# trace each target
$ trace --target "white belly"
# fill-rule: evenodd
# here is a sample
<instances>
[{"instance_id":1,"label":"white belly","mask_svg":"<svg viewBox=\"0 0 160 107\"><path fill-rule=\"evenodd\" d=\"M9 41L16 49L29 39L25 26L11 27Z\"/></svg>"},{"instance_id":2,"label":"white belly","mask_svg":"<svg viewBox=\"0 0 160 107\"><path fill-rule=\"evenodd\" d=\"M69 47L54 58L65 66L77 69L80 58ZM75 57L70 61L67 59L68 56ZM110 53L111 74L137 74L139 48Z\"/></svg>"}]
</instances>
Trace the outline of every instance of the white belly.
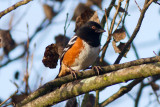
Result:
<instances>
[{"instance_id":1,"label":"white belly","mask_svg":"<svg viewBox=\"0 0 160 107\"><path fill-rule=\"evenodd\" d=\"M75 63L74 63L72 67L71 65L71 69L78 71L84 69L85 69L91 65L94 64L94 63L96 60L99 54L100 48L100 46L96 47L89 46L86 42L83 41L83 45L85 46L83 50L80 54L78 58L76 58Z\"/></svg>"}]
</instances>

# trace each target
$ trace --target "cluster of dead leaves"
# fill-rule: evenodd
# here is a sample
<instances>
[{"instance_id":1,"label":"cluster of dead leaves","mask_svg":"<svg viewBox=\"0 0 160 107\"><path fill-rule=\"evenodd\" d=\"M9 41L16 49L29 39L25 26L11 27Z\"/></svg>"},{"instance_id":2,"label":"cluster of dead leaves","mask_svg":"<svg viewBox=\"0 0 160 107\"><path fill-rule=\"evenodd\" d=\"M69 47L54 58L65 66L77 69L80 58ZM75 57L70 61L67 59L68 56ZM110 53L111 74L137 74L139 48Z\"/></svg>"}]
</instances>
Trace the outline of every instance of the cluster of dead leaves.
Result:
<instances>
[{"instance_id":1,"label":"cluster of dead leaves","mask_svg":"<svg viewBox=\"0 0 160 107\"><path fill-rule=\"evenodd\" d=\"M45 15L47 19L52 20L53 16L57 15L56 14L56 12L54 12L52 7L46 4L43 4L43 8Z\"/></svg>"},{"instance_id":2,"label":"cluster of dead leaves","mask_svg":"<svg viewBox=\"0 0 160 107\"><path fill-rule=\"evenodd\" d=\"M126 43L121 42L120 41L124 39L125 39L126 35L125 31L123 27L119 28L121 29L116 29L113 33L112 35L114 40L112 41L112 45L116 53L121 53L121 52L124 48L126 44ZM125 54L124 55L125 58L127 54L130 49L130 46L129 46ZM118 47L116 44L118 42L119 42L121 43L119 43Z\"/></svg>"},{"instance_id":3,"label":"cluster of dead leaves","mask_svg":"<svg viewBox=\"0 0 160 107\"><path fill-rule=\"evenodd\" d=\"M67 44L69 42L69 38L63 35L59 35L55 37L55 39L56 43L54 44L48 45L45 50L43 60L42 61L45 66L51 68L56 68L58 60L62 53L64 48Z\"/></svg>"},{"instance_id":4,"label":"cluster of dead leaves","mask_svg":"<svg viewBox=\"0 0 160 107\"><path fill-rule=\"evenodd\" d=\"M55 17L61 10L61 9L58 11L56 11L54 10L54 6L50 6L50 5L44 3L43 5L43 9L47 20L48 19L50 22L54 16ZM62 3L64 1L62 0L55 0L58 2Z\"/></svg>"},{"instance_id":5,"label":"cluster of dead leaves","mask_svg":"<svg viewBox=\"0 0 160 107\"><path fill-rule=\"evenodd\" d=\"M76 18L76 26L74 31L76 32L78 28L79 28L84 24L89 21L94 21L98 23L100 23L97 12L89 9L87 10L86 10L82 13Z\"/></svg>"},{"instance_id":6,"label":"cluster of dead leaves","mask_svg":"<svg viewBox=\"0 0 160 107\"><path fill-rule=\"evenodd\" d=\"M56 44L50 44L52 45L48 45L46 48L43 59L42 61L45 66L51 68L55 68L57 64L59 56L58 52L58 48L57 48Z\"/></svg>"},{"instance_id":7,"label":"cluster of dead leaves","mask_svg":"<svg viewBox=\"0 0 160 107\"><path fill-rule=\"evenodd\" d=\"M72 18L73 21L76 21L76 18L86 11L86 10L91 11L92 11L94 10L90 8L92 7L90 6L95 5L101 9L102 9L102 1L104 0L86 0L88 1L84 4L85 3L79 3L76 8L75 8L73 17Z\"/></svg>"},{"instance_id":8,"label":"cluster of dead leaves","mask_svg":"<svg viewBox=\"0 0 160 107\"><path fill-rule=\"evenodd\" d=\"M3 48L3 50L6 56L7 55L8 57L9 52L15 48L16 46L16 44L11 35L9 30L0 30L0 48Z\"/></svg>"}]
</instances>

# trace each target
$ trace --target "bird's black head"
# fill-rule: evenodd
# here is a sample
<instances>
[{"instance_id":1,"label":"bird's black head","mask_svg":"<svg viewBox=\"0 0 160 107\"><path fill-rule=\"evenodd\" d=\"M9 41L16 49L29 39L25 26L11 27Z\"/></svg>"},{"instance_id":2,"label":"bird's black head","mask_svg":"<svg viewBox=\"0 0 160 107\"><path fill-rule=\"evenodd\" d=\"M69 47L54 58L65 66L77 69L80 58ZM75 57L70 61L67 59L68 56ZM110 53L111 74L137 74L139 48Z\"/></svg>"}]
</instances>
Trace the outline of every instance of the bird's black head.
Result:
<instances>
[{"instance_id":1,"label":"bird's black head","mask_svg":"<svg viewBox=\"0 0 160 107\"><path fill-rule=\"evenodd\" d=\"M82 26L76 31L76 35L84 40L89 44L94 47L96 47L100 45L100 35L104 32L106 31L101 27L101 25L95 22L91 21L88 22Z\"/></svg>"}]
</instances>

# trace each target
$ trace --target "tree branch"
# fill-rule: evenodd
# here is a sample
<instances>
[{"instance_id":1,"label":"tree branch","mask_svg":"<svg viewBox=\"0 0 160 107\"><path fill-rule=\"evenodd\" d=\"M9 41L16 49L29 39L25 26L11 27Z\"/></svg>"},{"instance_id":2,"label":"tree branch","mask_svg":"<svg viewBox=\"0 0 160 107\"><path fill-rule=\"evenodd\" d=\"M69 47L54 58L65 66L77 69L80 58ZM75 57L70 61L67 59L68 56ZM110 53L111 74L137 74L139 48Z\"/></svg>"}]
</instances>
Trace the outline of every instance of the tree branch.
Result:
<instances>
[{"instance_id":1,"label":"tree branch","mask_svg":"<svg viewBox=\"0 0 160 107\"><path fill-rule=\"evenodd\" d=\"M71 75L66 76L61 78L58 78L47 83L38 89L34 92L32 93L26 98L21 102L18 105L20 106L21 104L21 106L28 103L29 102L49 92L55 88L59 87L63 84L74 81L76 79L71 77L73 76ZM135 66L143 64L151 63L155 62L159 62L160 60L160 59L157 55L156 57L141 59L134 61L129 62L121 64L110 65L108 66L102 67L103 71L100 72L100 75L105 73L110 72L124 68L130 67L131 66ZM93 76L97 75L96 74L96 72L92 70L89 70L80 72L75 73L77 74L77 79L82 79L87 78Z\"/></svg>"},{"instance_id":2,"label":"tree branch","mask_svg":"<svg viewBox=\"0 0 160 107\"><path fill-rule=\"evenodd\" d=\"M107 7L107 11L105 11L106 13L107 14L103 16L101 23L102 27L104 28L106 20L106 17L109 17L109 15L114 4L115 4L116 0L112 0L108 8Z\"/></svg>"},{"instance_id":3,"label":"tree branch","mask_svg":"<svg viewBox=\"0 0 160 107\"><path fill-rule=\"evenodd\" d=\"M128 68L117 70L119 71L103 74L105 75L93 76L93 77L81 80L74 81L63 85L63 86L51 92L32 101L25 105L23 106L26 107L30 107L35 106L33 107L46 106L53 105L57 103L73 97L95 90L98 90L106 87L112 85L119 83L128 81L133 79L144 78L146 77L160 74L160 63L154 63L150 64L144 64L137 66L132 66Z\"/></svg>"},{"instance_id":4,"label":"tree branch","mask_svg":"<svg viewBox=\"0 0 160 107\"><path fill-rule=\"evenodd\" d=\"M139 101L142 93L143 87L144 89L144 85L143 81L142 81L137 94L135 102L135 107L138 107Z\"/></svg>"},{"instance_id":5,"label":"tree branch","mask_svg":"<svg viewBox=\"0 0 160 107\"><path fill-rule=\"evenodd\" d=\"M6 14L12 11L13 10L14 10L18 7L25 4L29 3L29 2L33 0L24 0L19 2L18 2L10 7L1 12L0 13L0 18Z\"/></svg>"},{"instance_id":6,"label":"tree branch","mask_svg":"<svg viewBox=\"0 0 160 107\"><path fill-rule=\"evenodd\" d=\"M114 28L115 21L119 11L120 5L121 7L121 2L123 1L119 0L116 12L115 13L112 21L111 24L108 37L107 40L102 49L102 54L100 60L100 62L102 62L104 58L106 51L111 40L113 28ZM106 15L106 17L107 17L107 16Z\"/></svg>"},{"instance_id":7,"label":"tree branch","mask_svg":"<svg viewBox=\"0 0 160 107\"><path fill-rule=\"evenodd\" d=\"M143 80L144 79L137 79L137 80L132 82L126 86L119 88L121 89L106 100L104 101L100 104L101 106L102 107L103 107L117 99L127 93L131 90L132 90L133 87Z\"/></svg>"},{"instance_id":8,"label":"tree branch","mask_svg":"<svg viewBox=\"0 0 160 107\"><path fill-rule=\"evenodd\" d=\"M120 61L122 57L123 57L129 46L133 41L137 34L140 29L140 28L142 24L143 19L146 11L150 5L153 1L154 0L150 0L147 4L146 0L143 8L141 11L141 14L136 27L134 30L134 31L131 37L128 41L120 54L116 60L114 64L118 64Z\"/></svg>"}]
</instances>

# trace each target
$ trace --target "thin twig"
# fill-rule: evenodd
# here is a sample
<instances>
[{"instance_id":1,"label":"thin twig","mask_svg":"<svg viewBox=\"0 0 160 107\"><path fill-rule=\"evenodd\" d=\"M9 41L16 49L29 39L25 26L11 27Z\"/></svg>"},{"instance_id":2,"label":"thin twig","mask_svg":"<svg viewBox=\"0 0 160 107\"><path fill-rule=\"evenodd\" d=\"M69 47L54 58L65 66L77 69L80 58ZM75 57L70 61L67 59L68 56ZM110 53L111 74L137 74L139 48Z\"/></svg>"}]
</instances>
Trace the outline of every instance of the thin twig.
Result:
<instances>
[{"instance_id":1,"label":"thin twig","mask_svg":"<svg viewBox=\"0 0 160 107\"><path fill-rule=\"evenodd\" d=\"M134 0L136 4L139 9L139 10L141 13L141 9L138 4L136 0Z\"/></svg>"},{"instance_id":2,"label":"thin twig","mask_svg":"<svg viewBox=\"0 0 160 107\"><path fill-rule=\"evenodd\" d=\"M100 104L101 106L102 107L103 107L117 99L127 93L131 90L132 90L133 87L143 80L144 79L138 79L134 81L127 85L128 86L121 87L119 91L114 94L106 100L104 101Z\"/></svg>"},{"instance_id":3,"label":"thin twig","mask_svg":"<svg viewBox=\"0 0 160 107\"><path fill-rule=\"evenodd\" d=\"M30 75L31 73L31 72L33 65L33 64L34 53L35 53L36 44L34 44L34 49L31 56L31 64L29 72Z\"/></svg>"},{"instance_id":4,"label":"thin twig","mask_svg":"<svg viewBox=\"0 0 160 107\"><path fill-rule=\"evenodd\" d=\"M109 15L114 4L115 4L116 0L111 0L109 7L107 8L106 15L103 16L101 23L102 27L104 28L106 21L106 16L109 17Z\"/></svg>"},{"instance_id":5,"label":"thin twig","mask_svg":"<svg viewBox=\"0 0 160 107\"><path fill-rule=\"evenodd\" d=\"M9 105L13 105L11 106L15 107L15 103L11 102L2 107L8 107Z\"/></svg>"},{"instance_id":6,"label":"thin twig","mask_svg":"<svg viewBox=\"0 0 160 107\"><path fill-rule=\"evenodd\" d=\"M68 27L67 26L68 16L69 14L67 12L66 17L64 29L64 38L63 43L63 47L65 47L65 42L66 32Z\"/></svg>"},{"instance_id":7,"label":"thin twig","mask_svg":"<svg viewBox=\"0 0 160 107\"><path fill-rule=\"evenodd\" d=\"M107 25L108 36L109 34L109 28L108 21L107 10L105 8L105 13Z\"/></svg>"},{"instance_id":8,"label":"thin twig","mask_svg":"<svg viewBox=\"0 0 160 107\"><path fill-rule=\"evenodd\" d=\"M124 26L126 16L127 16L129 4L130 0L126 0L127 6L125 11L126 11L122 22L122 26Z\"/></svg>"},{"instance_id":9,"label":"thin twig","mask_svg":"<svg viewBox=\"0 0 160 107\"><path fill-rule=\"evenodd\" d=\"M107 10L105 8L105 15L107 24L107 28L108 36L110 34L109 31L108 21ZM101 52L104 48L104 47L100 50ZM100 57L100 62L104 61L103 60L102 61Z\"/></svg>"},{"instance_id":10,"label":"thin twig","mask_svg":"<svg viewBox=\"0 0 160 107\"><path fill-rule=\"evenodd\" d=\"M11 98L13 97L11 96L14 96L18 91L17 89L12 95L0 104L0 106L1 106Z\"/></svg>"},{"instance_id":11,"label":"thin twig","mask_svg":"<svg viewBox=\"0 0 160 107\"><path fill-rule=\"evenodd\" d=\"M67 12L66 17L64 29L64 37L66 34L67 26L68 16L69 14Z\"/></svg>"},{"instance_id":12,"label":"thin twig","mask_svg":"<svg viewBox=\"0 0 160 107\"><path fill-rule=\"evenodd\" d=\"M138 54L137 50L133 42L131 44L133 49L135 53L136 59L139 59L140 58ZM128 32L128 31L124 25L124 29L126 33L128 38L130 38L130 36Z\"/></svg>"},{"instance_id":13,"label":"thin twig","mask_svg":"<svg viewBox=\"0 0 160 107\"><path fill-rule=\"evenodd\" d=\"M18 90L19 88L19 87L17 83L11 80L9 81L15 85Z\"/></svg>"},{"instance_id":14,"label":"thin twig","mask_svg":"<svg viewBox=\"0 0 160 107\"><path fill-rule=\"evenodd\" d=\"M154 2L159 5L160 5L160 3L156 1Z\"/></svg>"},{"instance_id":15,"label":"thin twig","mask_svg":"<svg viewBox=\"0 0 160 107\"><path fill-rule=\"evenodd\" d=\"M123 12L117 25L115 29L115 32L119 26L120 22L121 23L123 15L125 15L123 14L127 12ZM126 0L126 3L124 8L126 11L127 5L129 0Z\"/></svg>"},{"instance_id":16,"label":"thin twig","mask_svg":"<svg viewBox=\"0 0 160 107\"><path fill-rule=\"evenodd\" d=\"M96 94L95 101L95 106L93 107L99 107L99 90L96 90Z\"/></svg>"},{"instance_id":17,"label":"thin twig","mask_svg":"<svg viewBox=\"0 0 160 107\"><path fill-rule=\"evenodd\" d=\"M119 26L120 22L121 23L123 15L125 14L123 12L122 15L121 14L120 19L115 29L115 32Z\"/></svg>"},{"instance_id":18,"label":"thin twig","mask_svg":"<svg viewBox=\"0 0 160 107\"><path fill-rule=\"evenodd\" d=\"M154 50L153 53L157 56L158 56Z\"/></svg>"},{"instance_id":19,"label":"thin twig","mask_svg":"<svg viewBox=\"0 0 160 107\"><path fill-rule=\"evenodd\" d=\"M29 43L30 45L29 36L29 32L28 23L27 26L27 36L28 34L27 46L26 51L27 51L26 64L26 72L24 78L26 84L25 89L25 93L28 94L29 87L28 83L29 75L28 69L29 61Z\"/></svg>"},{"instance_id":20,"label":"thin twig","mask_svg":"<svg viewBox=\"0 0 160 107\"><path fill-rule=\"evenodd\" d=\"M31 1L33 0L24 0L19 2L18 2L10 7L1 12L0 13L0 18L6 14L12 11L13 10L14 10L18 7L22 5L24 5L30 2Z\"/></svg>"},{"instance_id":21,"label":"thin twig","mask_svg":"<svg viewBox=\"0 0 160 107\"><path fill-rule=\"evenodd\" d=\"M142 24L143 19L146 11L148 8L153 1L154 0L151 0L152 2L145 2L144 6L141 12L141 14L136 27L131 37L128 41L120 54L116 60L114 64L118 64L125 53L130 45L132 43L138 32L139 31ZM147 1L148 0L146 0L146 1ZM147 3L147 4L146 5L146 3Z\"/></svg>"},{"instance_id":22,"label":"thin twig","mask_svg":"<svg viewBox=\"0 0 160 107\"><path fill-rule=\"evenodd\" d=\"M144 87L144 85L143 81L142 81L139 89L135 100L135 107L138 107L139 101L142 94L142 91Z\"/></svg>"},{"instance_id":23,"label":"thin twig","mask_svg":"<svg viewBox=\"0 0 160 107\"><path fill-rule=\"evenodd\" d=\"M100 60L100 62L102 62L104 58L106 51L110 42L112 35L112 31L114 27L115 21L119 11L119 9L121 5L121 0L119 0L116 12L111 23L109 34L107 40L102 49L103 49L102 54Z\"/></svg>"},{"instance_id":24,"label":"thin twig","mask_svg":"<svg viewBox=\"0 0 160 107\"><path fill-rule=\"evenodd\" d=\"M154 93L156 97L158 103L160 104L159 98L157 97L159 97L157 93L154 89L153 87L154 87L152 83L154 82L150 82L150 86L151 86ZM148 81L150 81L149 78L148 79L147 77Z\"/></svg>"}]
</instances>

